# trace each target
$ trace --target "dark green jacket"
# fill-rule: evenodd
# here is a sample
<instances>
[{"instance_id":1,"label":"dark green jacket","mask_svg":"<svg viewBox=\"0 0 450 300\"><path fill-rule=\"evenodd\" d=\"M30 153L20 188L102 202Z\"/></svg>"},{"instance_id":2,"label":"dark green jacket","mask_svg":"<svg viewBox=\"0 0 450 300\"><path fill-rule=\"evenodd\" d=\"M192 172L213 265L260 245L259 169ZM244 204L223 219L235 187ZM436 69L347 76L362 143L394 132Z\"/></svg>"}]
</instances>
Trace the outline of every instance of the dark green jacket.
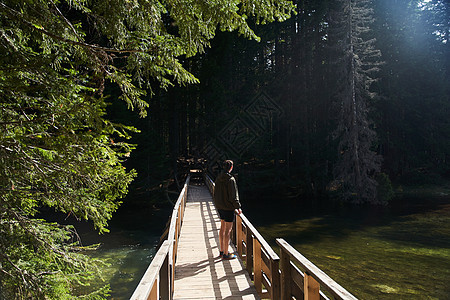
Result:
<instances>
[{"instance_id":1,"label":"dark green jacket","mask_svg":"<svg viewBox=\"0 0 450 300\"><path fill-rule=\"evenodd\" d=\"M214 193L213 197L216 209L227 210L232 210L237 209L241 207L239 200L237 185L234 177L230 173L221 172L216 179Z\"/></svg>"}]
</instances>

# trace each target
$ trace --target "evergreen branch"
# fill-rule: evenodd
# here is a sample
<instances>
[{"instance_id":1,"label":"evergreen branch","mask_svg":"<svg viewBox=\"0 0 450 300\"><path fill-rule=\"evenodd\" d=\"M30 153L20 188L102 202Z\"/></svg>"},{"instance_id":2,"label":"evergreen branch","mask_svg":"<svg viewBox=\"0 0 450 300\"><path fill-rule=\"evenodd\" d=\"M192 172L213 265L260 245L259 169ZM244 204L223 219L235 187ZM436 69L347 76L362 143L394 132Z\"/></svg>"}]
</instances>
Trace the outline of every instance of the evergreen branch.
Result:
<instances>
[{"instance_id":1,"label":"evergreen branch","mask_svg":"<svg viewBox=\"0 0 450 300\"><path fill-rule=\"evenodd\" d=\"M81 263L81 261L73 257L69 258L69 257L66 252L60 250L56 248L51 244L47 241L39 236L34 227L27 225L32 223L31 220L19 214L13 210L9 210L12 215L18 220L18 224L27 232L31 234L35 239L44 245L48 246L54 253L58 254L62 257L66 259L68 261L72 260L76 262Z\"/></svg>"},{"instance_id":2,"label":"evergreen branch","mask_svg":"<svg viewBox=\"0 0 450 300\"><path fill-rule=\"evenodd\" d=\"M0 257L1 256L8 261L9 264L19 273L21 278L24 285L24 286L28 286L26 285L30 284L41 294L43 294L42 290L39 286L39 285L35 280L32 275L25 270L23 270L11 261L10 257L2 253L0 253ZM27 276L28 278L28 279L26 278Z\"/></svg>"},{"instance_id":3,"label":"evergreen branch","mask_svg":"<svg viewBox=\"0 0 450 300\"><path fill-rule=\"evenodd\" d=\"M74 34L78 39L78 41L82 41L81 37L79 35L76 30L68 19L64 16L56 5L52 0L50 0L50 1L54 7L58 14L66 23L70 28Z\"/></svg>"},{"instance_id":4,"label":"evergreen branch","mask_svg":"<svg viewBox=\"0 0 450 300\"><path fill-rule=\"evenodd\" d=\"M148 53L148 50L132 49L117 49L90 44L84 42L71 40L60 36L44 29L36 26L29 21L25 19L25 16L21 13L11 8L4 4L5 3L0 2L0 7L7 11L10 15L16 18L29 27L42 33L54 39L67 43L74 45L81 46L88 49L107 52L114 53Z\"/></svg>"}]
</instances>

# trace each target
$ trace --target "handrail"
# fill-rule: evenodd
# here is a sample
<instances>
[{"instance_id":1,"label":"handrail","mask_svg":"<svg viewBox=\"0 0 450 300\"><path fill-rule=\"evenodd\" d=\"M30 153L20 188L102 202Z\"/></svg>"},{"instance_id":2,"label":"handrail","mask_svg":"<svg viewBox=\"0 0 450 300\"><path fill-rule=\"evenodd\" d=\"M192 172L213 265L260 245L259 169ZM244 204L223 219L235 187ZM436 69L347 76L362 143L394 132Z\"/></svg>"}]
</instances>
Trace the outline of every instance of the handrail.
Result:
<instances>
[{"instance_id":1,"label":"handrail","mask_svg":"<svg viewBox=\"0 0 450 300\"><path fill-rule=\"evenodd\" d=\"M246 261L246 268L250 275L253 275L254 285L261 298L276 299L278 300L280 296L280 286L279 257L256 229L245 216L243 213L236 215L236 221L234 229L236 231L234 243L236 246L239 256Z\"/></svg>"},{"instance_id":2,"label":"handrail","mask_svg":"<svg viewBox=\"0 0 450 300\"><path fill-rule=\"evenodd\" d=\"M240 257L245 263L246 269L253 278L254 284L258 293L263 299L282 300L291 300L293 295L297 299L328 299L321 289L321 286L336 299L356 300L356 298L333 280L321 270L303 256L290 245L282 239L277 239L276 241L280 247L281 253L281 259L274 251L243 213L236 215L236 221L234 227L234 235L233 242ZM205 174L205 181L212 195L213 194L215 185L211 178ZM295 264L298 264L304 271L303 273Z\"/></svg>"},{"instance_id":3,"label":"handrail","mask_svg":"<svg viewBox=\"0 0 450 300\"><path fill-rule=\"evenodd\" d=\"M149 300L172 299L173 295L174 280L176 256L178 247L178 241L180 234L186 203L188 188L190 180L190 175L188 175L187 179L174 207L171 216L168 236L156 254L130 299L133 300Z\"/></svg>"},{"instance_id":4,"label":"handrail","mask_svg":"<svg viewBox=\"0 0 450 300\"><path fill-rule=\"evenodd\" d=\"M170 266L168 262L169 258L168 253L169 253L170 243L168 240L165 240L157 252L150 265L147 269L138 286L131 297L131 299L160 299L160 297L167 300L170 293L170 287L168 283L170 282L169 276L170 272Z\"/></svg>"},{"instance_id":5,"label":"handrail","mask_svg":"<svg viewBox=\"0 0 450 300\"><path fill-rule=\"evenodd\" d=\"M326 287L326 290L332 294L335 299L347 299L356 300L357 298L351 294L311 262L302 255L283 239L279 238L275 239L281 250L281 255L282 273L282 287L284 287L285 295L280 299L291 299L292 295L290 291L292 274L292 270L291 266L292 262L300 266L300 268L304 270L303 274L304 280L304 294L310 294L314 293L318 294L319 287L322 286ZM317 292L313 291L317 288Z\"/></svg>"}]
</instances>

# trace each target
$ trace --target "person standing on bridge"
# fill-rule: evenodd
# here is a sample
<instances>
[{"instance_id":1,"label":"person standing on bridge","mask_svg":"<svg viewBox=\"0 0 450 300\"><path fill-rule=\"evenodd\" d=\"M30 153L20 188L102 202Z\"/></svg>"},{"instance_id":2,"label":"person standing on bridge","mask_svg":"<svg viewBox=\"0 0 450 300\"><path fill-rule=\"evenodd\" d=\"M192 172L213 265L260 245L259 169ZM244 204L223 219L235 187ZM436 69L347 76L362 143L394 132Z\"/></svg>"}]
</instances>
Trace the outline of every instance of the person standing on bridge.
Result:
<instances>
[{"instance_id":1,"label":"person standing on bridge","mask_svg":"<svg viewBox=\"0 0 450 300\"><path fill-rule=\"evenodd\" d=\"M219 233L220 249L220 256L224 259L232 259L236 258L236 255L228 252L232 227L234 220L234 211L236 210L239 214L242 212L235 178L230 174L233 168L233 161L229 160L225 160L223 163L223 170L216 179L214 193L213 197L215 206L221 220L221 225Z\"/></svg>"}]
</instances>

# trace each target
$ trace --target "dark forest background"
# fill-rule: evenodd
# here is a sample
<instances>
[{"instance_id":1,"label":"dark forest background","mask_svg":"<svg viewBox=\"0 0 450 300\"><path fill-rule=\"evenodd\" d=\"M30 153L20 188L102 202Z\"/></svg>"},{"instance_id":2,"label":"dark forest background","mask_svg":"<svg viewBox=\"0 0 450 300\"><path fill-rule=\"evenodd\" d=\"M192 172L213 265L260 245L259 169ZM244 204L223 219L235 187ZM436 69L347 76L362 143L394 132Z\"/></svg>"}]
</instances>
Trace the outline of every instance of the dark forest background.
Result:
<instances>
[{"instance_id":1,"label":"dark forest background","mask_svg":"<svg viewBox=\"0 0 450 300\"><path fill-rule=\"evenodd\" d=\"M126 163L128 167L136 169L139 174L130 190L131 202L152 197L152 191L175 191L187 169L201 167L215 175L217 162L226 157L235 161L240 188L244 191L265 188L276 188L291 196L334 197L352 202L387 203L398 185L439 184L450 178L449 49L448 37L450 25L448 1L377 0L373 1L296 1L297 14L285 22L255 27L261 42L249 41L233 33L218 32L210 47L204 54L184 60L184 66L201 81L195 85L153 90L147 117L136 121L135 114L119 101L112 101L109 111L111 118L136 127L142 131L132 139L138 146ZM231 151L220 137L236 118L245 119L249 106L262 97L270 100L273 112L267 115L267 122L252 135L252 128L247 128L248 142L237 151ZM252 127L250 120L238 128ZM217 153L211 154L211 144Z\"/></svg>"}]
</instances>

